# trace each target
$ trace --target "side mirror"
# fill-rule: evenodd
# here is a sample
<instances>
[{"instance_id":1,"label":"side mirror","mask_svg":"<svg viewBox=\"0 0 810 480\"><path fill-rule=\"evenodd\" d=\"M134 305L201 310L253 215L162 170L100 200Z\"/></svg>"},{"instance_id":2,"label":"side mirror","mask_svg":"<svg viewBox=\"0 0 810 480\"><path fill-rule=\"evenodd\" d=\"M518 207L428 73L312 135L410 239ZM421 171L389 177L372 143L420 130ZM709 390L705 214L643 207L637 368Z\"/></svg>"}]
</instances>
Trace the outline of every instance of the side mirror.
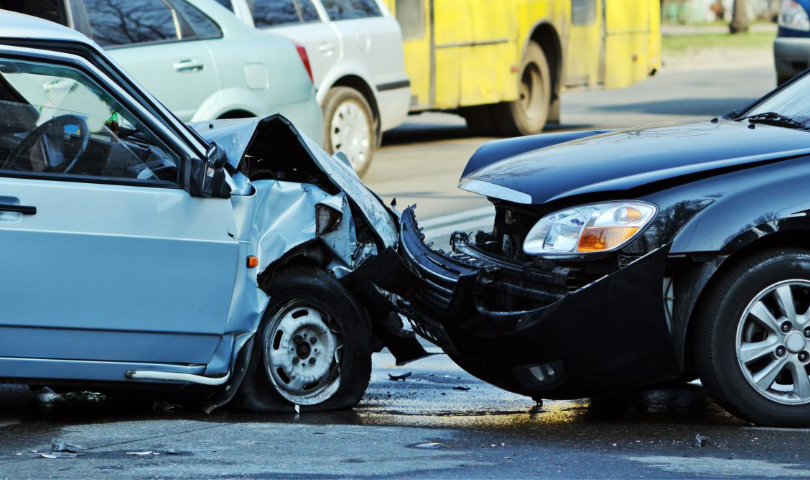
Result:
<instances>
[{"instance_id":1,"label":"side mirror","mask_svg":"<svg viewBox=\"0 0 810 480\"><path fill-rule=\"evenodd\" d=\"M206 151L205 160L194 158L187 160L185 166L183 184L186 191L193 196L209 197L229 197L230 187L226 179L225 167L227 160L227 155L224 149L214 141L208 147Z\"/></svg>"}]
</instances>

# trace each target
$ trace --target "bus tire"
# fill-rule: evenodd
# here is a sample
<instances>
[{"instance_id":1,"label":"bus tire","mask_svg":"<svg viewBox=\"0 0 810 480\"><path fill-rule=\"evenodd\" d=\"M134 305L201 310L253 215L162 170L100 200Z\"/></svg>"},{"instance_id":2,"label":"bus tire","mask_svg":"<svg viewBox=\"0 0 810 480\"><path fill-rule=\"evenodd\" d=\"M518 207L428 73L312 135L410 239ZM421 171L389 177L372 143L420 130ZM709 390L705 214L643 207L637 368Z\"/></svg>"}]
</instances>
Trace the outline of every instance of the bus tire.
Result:
<instances>
[{"instance_id":1,"label":"bus tire","mask_svg":"<svg viewBox=\"0 0 810 480\"><path fill-rule=\"evenodd\" d=\"M521 67L518 82L518 100L493 106L493 113L495 124L502 135L512 136L530 135L541 133L547 121L551 106L552 89L550 69L542 49L538 43L531 41L527 47Z\"/></svg>"},{"instance_id":2,"label":"bus tire","mask_svg":"<svg viewBox=\"0 0 810 480\"><path fill-rule=\"evenodd\" d=\"M486 137L491 136L501 136L497 128L496 128L491 105L479 105L481 106L467 107L463 108L460 115L465 119L468 129L473 135Z\"/></svg>"}]
</instances>

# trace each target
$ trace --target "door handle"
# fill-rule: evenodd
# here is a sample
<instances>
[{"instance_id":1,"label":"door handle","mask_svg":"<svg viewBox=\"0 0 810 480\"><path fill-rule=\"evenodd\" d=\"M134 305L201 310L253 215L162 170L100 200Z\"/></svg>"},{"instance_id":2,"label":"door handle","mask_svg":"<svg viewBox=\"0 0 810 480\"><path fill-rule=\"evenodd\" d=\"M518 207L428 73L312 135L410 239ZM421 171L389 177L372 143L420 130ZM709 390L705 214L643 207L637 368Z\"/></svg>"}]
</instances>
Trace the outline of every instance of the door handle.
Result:
<instances>
[{"instance_id":1,"label":"door handle","mask_svg":"<svg viewBox=\"0 0 810 480\"><path fill-rule=\"evenodd\" d=\"M0 204L0 211L19 213L25 215L35 215L37 212L37 208L34 206L10 205L4 204Z\"/></svg>"},{"instance_id":2,"label":"door handle","mask_svg":"<svg viewBox=\"0 0 810 480\"><path fill-rule=\"evenodd\" d=\"M173 67L176 71L181 72L195 72L203 70L205 64L201 61L196 59L184 59L173 63Z\"/></svg>"}]
</instances>

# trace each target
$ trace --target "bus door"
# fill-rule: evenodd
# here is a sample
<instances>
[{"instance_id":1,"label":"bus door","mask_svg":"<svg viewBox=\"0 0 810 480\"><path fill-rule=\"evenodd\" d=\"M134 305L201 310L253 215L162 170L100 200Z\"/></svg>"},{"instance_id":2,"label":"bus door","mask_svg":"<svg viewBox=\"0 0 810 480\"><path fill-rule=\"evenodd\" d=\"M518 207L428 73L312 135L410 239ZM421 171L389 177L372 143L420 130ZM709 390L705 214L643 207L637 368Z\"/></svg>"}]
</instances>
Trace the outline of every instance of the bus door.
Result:
<instances>
[{"instance_id":1,"label":"bus door","mask_svg":"<svg viewBox=\"0 0 810 480\"><path fill-rule=\"evenodd\" d=\"M604 33L604 0L571 0L571 22L565 66L565 85L569 87L598 85L604 83L604 72L605 46L603 41Z\"/></svg>"},{"instance_id":2,"label":"bus door","mask_svg":"<svg viewBox=\"0 0 810 480\"><path fill-rule=\"evenodd\" d=\"M650 74L650 43L651 27L654 21L653 16L659 15L657 4L647 0L611 0L604 3L605 13L605 63L604 84L606 88L621 88L644 79Z\"/></svg>"},{"instance_id":3,"label":"bus door","mask_svg":"<svg viewBox=\"0 0 810 480\"><path fill-rule=\"evenodd\" d=\"M411 110L422 110L432 107L432 80L435 63L433 58L432 39L433 32L432 19L433 0L387 0L402 30L405 62L406 71L411 83Z\"/></svg>"}]
</instances>

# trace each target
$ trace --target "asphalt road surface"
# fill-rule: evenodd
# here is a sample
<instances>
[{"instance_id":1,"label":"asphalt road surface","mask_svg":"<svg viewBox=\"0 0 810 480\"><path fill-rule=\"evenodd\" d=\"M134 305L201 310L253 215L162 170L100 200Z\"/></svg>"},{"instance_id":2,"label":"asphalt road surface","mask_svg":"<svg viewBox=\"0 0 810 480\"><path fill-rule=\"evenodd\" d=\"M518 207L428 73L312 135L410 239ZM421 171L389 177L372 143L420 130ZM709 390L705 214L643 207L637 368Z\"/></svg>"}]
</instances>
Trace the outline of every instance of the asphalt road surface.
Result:
<instances>
[{"instance_id":1,"label":"asphalt road surface","mask_svg":"<svg viewBox=\"0 0 810 480\"><path fill-rule=\"evenodd\" d=\"M730 416L709 400L698 383L603 398L535 403L528 398L500 391L467 375L441 354L398 368L388 353L375 354L371 385L361 405L353 411L333 414L287 415L247 415L218 410L208 417L199 411L194 400L157 392L147 396L143 391L108 397L90 393L59 395L47 389L34 392L23 386L0 386L0 478L425 478L752 478L810 478L810 430L757 428ZM385 198L397 197L399 206L418 202L417 212L430 237L440 243L455 228L473 230L490 222L486 201L454 188L466 159L487 139L470 137L458 117L432 114L420 117L388 135L366 179ZM707 119L749 102L773 86L771 66L663 73L649 81L621 91L567 93L563 100L563 129L623 127L639 124ZM44 459L54 440L80 445L85 448L76 458ZM391 380L389 376L413 372L404 382ZM709 437L697 446L695 436Z\"/></svg>"}]
</instances>

